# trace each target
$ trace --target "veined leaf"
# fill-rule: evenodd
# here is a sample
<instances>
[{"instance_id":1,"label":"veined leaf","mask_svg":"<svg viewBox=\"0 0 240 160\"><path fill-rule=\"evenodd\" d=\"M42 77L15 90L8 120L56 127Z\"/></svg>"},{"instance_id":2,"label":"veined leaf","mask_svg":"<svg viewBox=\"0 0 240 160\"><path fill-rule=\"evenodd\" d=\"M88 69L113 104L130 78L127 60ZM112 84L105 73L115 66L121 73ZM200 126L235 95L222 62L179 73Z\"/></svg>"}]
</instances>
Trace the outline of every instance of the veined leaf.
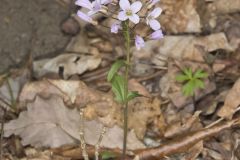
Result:
<instances>
[{"instance_id":1,"label":"veined leaf","mask_svg":"<svg viewBox=\"0 0 240 160\"><path fill-rule=\"evenodd\" d=\"M203 81L199 79L195 79L195 87L196 89L200 88L203 89L204 87L204 82Z\"/></svg>"},{"instance_id":2,"label":"veined leaf","mask_svg":"<svg viewBox=\"0 0 240 160\"><path fill-rule=\"evenodd\" d=\"M181 74L176 76L176 81L181 83L186 81L189 80L189 77L186 75Z\"/></svg>"},{"instance_id":3,"label":"veined leaf","mask_svg":"<svg viewBox=\"0 0 240 160\"><path fill-rule=\"evenodd\" d=\"M115 62L112 66L109 72L108 71L107 79L109 82L112 81L113 78L120 68L126 65L126 64L124 60L119 60Z\"/></svg>"},{"instance_id":4,"label":"veined leaf","mask_svg":"<svg viewBox=\"0 0 240 160\"><path fill-rule=\"evenodd\" d=\"M127 100L129 101L137 97L141 97L142 95L137 92L139 91L130 91L132 92L128 92Z\"/></svg>"},{"instance_id":5,"label":"veined leaf","mask_svg":"<svg viewBox=\"0 0 240 160\"><path fill-rule=\"evenodd\" d=\"M191 68L185 68L183 71L184 74L190 79L192 79L193 75L192 70Z\"/></svg>"},{"instance_id":6,"label":"veined leaf","mask_svg":"<svg viewBox=\"0 0 240 160\"><path fill-rule=\"evenodd\" d=\"M125 102L126 99L124 95L125 93L125 86L124 88L125 84L124 77L120 75L116 74L113 78L111 82L112 82L112 90L114 93L116 97L115 97L117 101L122 103Z\"/></svg>"},{"instance_id":7,"label":"veined leaf","mask_svg":"<svg viewBox=\"0 0 240 160\"><path fill-rule=\"evenodd\" d=\"M202 70L197 70L194 74L194 78L198 79L203 78L209 77L208 76L208 74Z\"/></svg>"},{"instance_id":8,"label":"veined leaf","mask_svg":"<svg viewBox=\"0 0 240 160\"><path fill-rule=\"evenodd\" d=\"M187 96L193 96L194 94L194 81L190 81L188 82L183 86L182 90L184 95Z\"/></svg>"}]
</instances>

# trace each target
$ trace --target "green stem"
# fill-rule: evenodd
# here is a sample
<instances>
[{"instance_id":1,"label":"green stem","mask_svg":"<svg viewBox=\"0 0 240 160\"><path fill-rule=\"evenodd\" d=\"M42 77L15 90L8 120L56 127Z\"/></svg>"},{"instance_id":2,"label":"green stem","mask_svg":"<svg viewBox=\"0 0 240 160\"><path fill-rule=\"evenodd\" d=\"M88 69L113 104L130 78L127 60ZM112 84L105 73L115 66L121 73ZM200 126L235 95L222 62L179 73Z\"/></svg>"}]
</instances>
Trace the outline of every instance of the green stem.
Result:
<instances>
[{"instance_id":1,"label":"green stem","mask_svg":"<svg viewBox=\"0 0 240 160\"><path fill-rule=\"evenodd\" d=\"M124 37L125 41L126 49L126 62L127 64L125 68L125 74L124 93L124 126L124 134L123 145L123 149L122 158L124 159L126 155L127 146L127 142L128 126L128 102L127 98L128 92L128 81L130 61L130 42L131 42L130 38L129 21L126 21L122 23Z\"/></svg>"}]
</instances>

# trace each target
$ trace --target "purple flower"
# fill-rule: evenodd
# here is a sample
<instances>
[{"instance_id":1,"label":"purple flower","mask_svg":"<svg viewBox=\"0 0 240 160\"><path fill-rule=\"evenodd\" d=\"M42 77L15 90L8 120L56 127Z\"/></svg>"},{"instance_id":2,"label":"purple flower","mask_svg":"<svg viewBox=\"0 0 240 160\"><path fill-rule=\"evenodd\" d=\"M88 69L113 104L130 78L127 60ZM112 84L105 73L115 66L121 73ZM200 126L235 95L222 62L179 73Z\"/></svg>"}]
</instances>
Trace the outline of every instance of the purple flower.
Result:
<instances>
[{"instance_id":1,"label":"purple flower","mask_svg":"<svg viewBox=\"0 0 240 160\"><path fill-rule=\"evenodd\" d=\"M93 8L93 7L92 3L88 0L77 0L75 3L75 4L84 8L88 8L86 9L92 10Z\"/></svg>"},{"instance_id":2,"label":"purple flower","mask_svg":"<svg viewBox=\"0 0 240 160\"><path fill-rule=\"evenodd\" d=\"M154 40L158 40L163 38L164 36L162 30L156 30L158 31L154 31L150 36L150 39Z\"/></svg>"},{"instance_id":3,"label":"purple flower","mask_svg":"<svg viewBox=\"0 0 240 160\"><path fill-rule=\"evenodd\" d=\"M96 0L91 3L89 0L77 0L75 3L75 4L84 8L90 9L89 10L88 15L90 16L100 11L101 11L105 10L103 9L104 5L108 5L106 4L111 3L111 0Z\"/></svg>"},{"instance_id":4,"label":"purple flower","mask_svg":"<svg viewBox=\"0 0 240 160\"><path fill-rule=\"evenodd\" d=\"M155 19L158 17L159 17L162 11L162 9L158 7L159 8L156 8L148 14L147 18L146 19L146 23L154 30L159 30L161 28L160 23Z\"/></svg>"},{"instance_id":5,"label":"purple flower","mask_svg":"<svg viewBox=\"0 0 240 160\"><path fill-rule=\"evenodd\" d=\"M121 25L117 23L113 23L115 24L112 24L111 29L111 33L118 33L118 31L121 27Z\"/></svg>"},{"instance_id":6,"label":"purple flower","mask_svg":"<svg viewBox=\"0 0 240 160\"><path fill-rule=\"evenodd\" d=\"M79 17L83 20L87 22L91 23L95 25L97 24L97 22L93 20L90 16L80 11L77 12L78 17Z\"/></svg>"},{"instance_id":7,"label":"purple flower","mask_svg":"<svg viewBox=\"0 0 240 160\"><path fill-rule=\"evenodd\" d=\"M127 0L120 0L119 4L122 11L120 11L118 15L118 19L121 21L126 21L128 19L134 23L135 24L139 23L140 19L138 15L135 13L139 12L142 7L142 3L139 1L137 1L130 5L130 2Z\"/></svg>"},{"instance_id":8,"label":"purple flower","mask_svg":"<svg viewBox=\"0 0 240 160\"><path fill-rule=\"evenodd\" d=\"M144 39L140 36L136 35L135 40L135 45L137 49L138 50L139 50L145 46L145 44Z\"/></svg>"}]
</instances>

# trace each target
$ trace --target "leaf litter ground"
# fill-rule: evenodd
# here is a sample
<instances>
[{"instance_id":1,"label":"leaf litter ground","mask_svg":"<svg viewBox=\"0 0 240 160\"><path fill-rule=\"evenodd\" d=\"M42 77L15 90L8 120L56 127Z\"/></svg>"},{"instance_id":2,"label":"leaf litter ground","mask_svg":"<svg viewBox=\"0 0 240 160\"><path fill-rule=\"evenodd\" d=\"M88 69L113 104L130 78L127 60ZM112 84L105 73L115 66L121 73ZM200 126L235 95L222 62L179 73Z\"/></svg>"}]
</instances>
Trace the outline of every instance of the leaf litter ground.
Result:
<instances>
[{"instance_id":1,"label":"leaf litter ground","mask_svg":"<svg viewBox=\"0 0 240 160\"><path fill-rule=\"evenodd\" d=\"M239 81L239 64L240 20L239 0L231 2L226 0L213 1L179 0L176 4L175 0L162 0L160 5L164 10L164 14L160 19L163 29L166 33L165 38L159 42L148 42L143 50L137 51L133 48L133 62L129 88L146 96L137 98L130 103L128 145L130 150L128 159L144 159L148 160L155 159L207 159L211 160L220 159L240 159L239 148L239 92L240 88ZM97 142L103 125L107 127L107 132L104 134L100 149L101 155L106 151L113 153L118 157L121 153L122 141L122 123L123 119L121 106L115 102L109 84L106 80L106 73L115 58L122 58L124 54L121 45L121 40L110 35L106 28L95 28L79 22L82 31L74 37L60 56L51 59L31 60L20 69L12 69L0 77L0 98L2 122L4 130L4 136L1 140L1 156L7 159L82 159L81 150L79 139L80 119L79 110L84 109L85 123L84 127L87 150L90 156L94 157L94 146ZM200 68L209 74L208 78L204 80L205 88L197 90L194 98L188 98L182 94L182 84L176 81L176 76L186 67L195 71ZM106 18L100 23L109 24L111 20ZM135 28L141 32L145 32L144 28ZM69 1L63 1L66 6Z\"/></svg>"}]
</instances>

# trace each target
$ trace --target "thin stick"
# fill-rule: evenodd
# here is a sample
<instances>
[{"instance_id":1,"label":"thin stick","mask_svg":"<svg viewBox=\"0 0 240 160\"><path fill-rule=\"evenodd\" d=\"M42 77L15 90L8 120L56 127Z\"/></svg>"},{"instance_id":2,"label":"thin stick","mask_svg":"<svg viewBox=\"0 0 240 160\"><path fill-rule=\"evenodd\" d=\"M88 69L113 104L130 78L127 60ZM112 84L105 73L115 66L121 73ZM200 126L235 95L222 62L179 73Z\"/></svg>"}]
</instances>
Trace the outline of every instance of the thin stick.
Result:
<instances>
[{"instance_id":1,"label":"thin stick","mask_svg":"<svg viewBox=\"0 0 240 160\"><path fill-rule=\"evenodd\" d=\"M0 138L0 160L4 159L3 158L3 149L2 145L4 130L4 119L6 110L2 107L3 109L3 115L1 121L1 128L0 135L1 133Z\"/></svg>"}]
</instances>

